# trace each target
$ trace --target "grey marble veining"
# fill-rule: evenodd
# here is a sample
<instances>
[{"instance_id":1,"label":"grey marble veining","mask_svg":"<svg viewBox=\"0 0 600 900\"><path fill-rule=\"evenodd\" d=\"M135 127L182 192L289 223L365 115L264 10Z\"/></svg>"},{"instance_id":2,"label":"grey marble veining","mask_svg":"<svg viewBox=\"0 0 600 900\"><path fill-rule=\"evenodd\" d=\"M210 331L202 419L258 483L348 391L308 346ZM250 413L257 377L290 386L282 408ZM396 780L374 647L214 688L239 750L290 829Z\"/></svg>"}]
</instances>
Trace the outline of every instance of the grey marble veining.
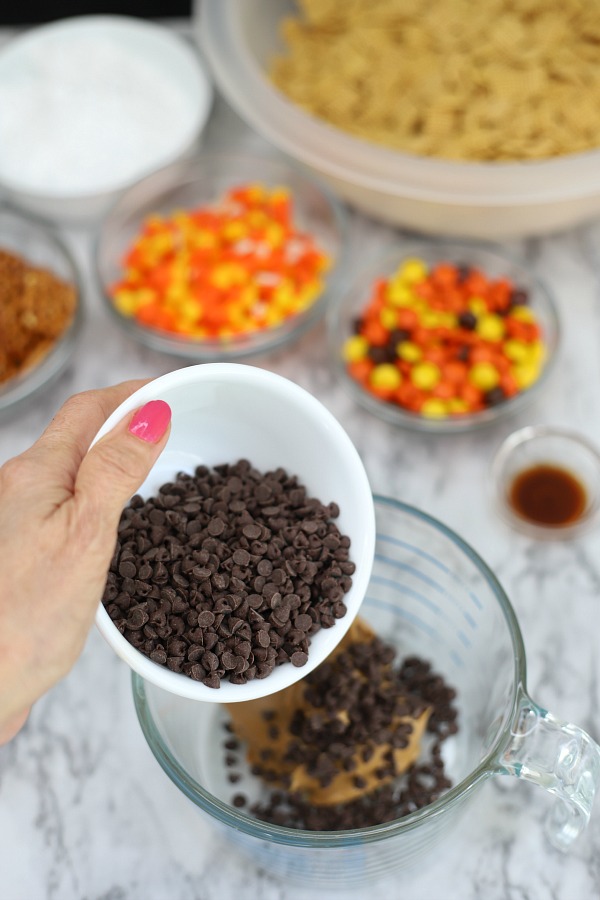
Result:
<instances>
[{"instance_id":1,"label":"grey marble veining","mask_svg":"<svg viewBox=\"0 0 600 900\"><path fill-rule=\"evenodd\" d=\"M319 397L344 425L363 457L374 491L417 505L452 527L481 554L498 576L517 611L528 655L528 687L535 701L600 738L600 532L569 544L541 544L515 534L496 517L489 494L489 466L494 449L509 432L525 423L544 422L572 426L600 444L600 225L594 223L557 236L506 244L506 250L524 260L550 284L559 302L564 336L552 381L529 409L480 433L439 438L400 431L359 409L334 380L328 364L323 326L318 326L293 348L253 361L293 379ZM82 656L70 675L36 706L24 731L0 753L0 900L275 900L298 900L307 895L261 871L219 839L163 775L147 747L135 718L127 669L93 631ZM551 799L541 789L498 777L486 784L468 814L427 864L376 888L380 897L413 900L583 900L600 897L600 806L596 808L589 828L567 857L547 845L541 824ZM61 404L71 393L132 377L157 376L177 366L173 360L134 345L120 333L104 311L90 273L91 234L65 230L84 273L88 316L83 340L71 370L45 395L0 428L0 462L28 447ZM249 132L223 102L217 102L205 144L268 150L259 137ZM357 264L406 236L351 212L350 229Z\"/></svg>"}]
</instances>

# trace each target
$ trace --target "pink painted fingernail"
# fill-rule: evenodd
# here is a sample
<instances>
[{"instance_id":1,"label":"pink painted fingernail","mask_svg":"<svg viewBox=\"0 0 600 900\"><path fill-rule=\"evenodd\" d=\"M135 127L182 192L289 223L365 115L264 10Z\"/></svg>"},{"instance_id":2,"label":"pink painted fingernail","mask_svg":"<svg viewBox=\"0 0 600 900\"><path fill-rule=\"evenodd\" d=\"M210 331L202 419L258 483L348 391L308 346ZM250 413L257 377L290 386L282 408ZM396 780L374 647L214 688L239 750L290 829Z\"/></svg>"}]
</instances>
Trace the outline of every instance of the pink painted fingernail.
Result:
<instances>
[{"instance_id":1,"label":"pink painted fingernail","mask_svg":"<svg viewBox=\"0 0 600 900\"><path fill-rule=\"evenodd\" d=\"M151 443L156 443L163 437L171 420L171 410L168 404L162 400L154 400L148 402L135 413L129 425L129 432L144 441Z\"/></svg>"}]
</instances>

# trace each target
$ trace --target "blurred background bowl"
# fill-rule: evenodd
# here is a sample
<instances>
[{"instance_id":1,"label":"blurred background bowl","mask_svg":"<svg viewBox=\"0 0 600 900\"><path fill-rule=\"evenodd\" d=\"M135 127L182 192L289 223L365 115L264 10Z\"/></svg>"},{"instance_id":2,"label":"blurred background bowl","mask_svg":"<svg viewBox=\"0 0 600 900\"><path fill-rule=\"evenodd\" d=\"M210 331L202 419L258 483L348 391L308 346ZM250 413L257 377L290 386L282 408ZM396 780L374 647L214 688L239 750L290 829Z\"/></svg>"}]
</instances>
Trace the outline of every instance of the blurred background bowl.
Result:
<instances>
[{"instance_id":1,"label":"blurred background bowl","mask_svg":"<svg viewBox=\"0 0 600 900\"><path fill-rule=\"evenodd\" d=\"M273 55L284 49L279 30L281 19L299 10L292 0L222 0L218 3L195 3L195 32L219 88L242 118L273 144L324 177L340 196L378 219L430 234L495 239L547 233L570 227L600 213L600 150L544 160L509 163L481 162L453 162L401 153L356 138L304 112L273 86L266 73Z\"/></svg>"},{"instance_id":2,"label":"blurred background bowl","mask_svg":"<svg viewBox=\"0 0 600 900\"><path fill-rule=\"evenodd\" d=\"M6 105L0 135L6 151L0 150L0 190L12 203L36 214L67 221L90 222L103 214L124 188L148 173L173 161L195 149L211 108L213 91L197 49L184 38L160 25L128 16L83 16L63 19L31 29L6 44L0 52L0 97ZM15 148L28 146L28 151L18 154ZM143 99L151 83L153 95Z\"/></svg>"},{"instance_id":3,"label":"blurred background bowl","mask_svg":"<svg viewBox=\"0 0 600 900\"><path fill-rule=\"evenodd\" d=\"M373 262L355 278L351 286L334 300L328 314L328 340L331 364L343 386L357 402L375 415L397 426L433 433L451 433L467 431L490 424L521 409L530 402L546 383L553 367L560 339L560 323L554 299L547 286L524 267L491 246L466 242L440 241L413 241L398 244L398 249ZM420 259L430 268L443 261L476 269L493 279L509 278L515 287L527 293L527 306L534 314L541 329L546 351L546 357L538 378L531 386L497 404L470 414L431 418L410 411L394 403L380 399L367 391L349 374L344 356L344 344L356 331L356 322L370 299L375 281L391 276L405 260Z\"/></svg>"},{"instance_id":4,"label":"blurred background bowl","mask_svg":"<svg viewBox=\"0 0 600 900\"><path fill-rule=\"evenodd\" d=\"M315 323L325 310L330 298L336 294L344 271L347 254L344 211L334 197L309 175L287 162L259 156L214 155L201 153L195 157L169 166L143 179L123 194L104 219L98 231L95 256L96 275L107 307L113 318L131 338L153 349L196 362L231 360L265 352L290 344ZM179 210L190 210L219 202L229 189L252 183L270 188L287 187L292 197L295 228L312 236L332 262L324 276L325 288L310 306L275 326L245 333L225 340L217 338L196 338L143 326L118 311L111 296L111 286L123 275L123 257L147 217L153 214L168 216Z\"/></svg>"},{"instance_id":5,"label":"blurred background bowl","mask_svg":"<svg viewBox=\"0 0 600 900\"><path fill-rule=\"evenodd\" d=\"M583 435L569 429L550 425L534 425L522 428L508 436L496 452L491 467L491 485L495 508L503 520L510 526L532 538L544 540L570 539L578 537L597 525L600 514L600 453L596 446ZM513 495L517 481L541 470L541 476L527 491L527 510L533 504L536 521L515 506Z\"/></svg>"},{"instance_id":6,"label":"blurred background bowl","mask_svg":"<svg viewBox=\"0 0 600 900\"><path fill-rule=\"evenodd\" d=\"M16 412L26 401L42 392L65 370L71 360L79 339L83 322L80 278L74 259L51 223L21 213L6 206L0 206L0 251L5 251L19 257L32 266L48 270L60 279L72 285L76 294L76 302L74 316L62 334L35 364L21 371L8 380L0 382L0 417ZM7 303L6 286L0 284L0 297L4 294L3 301ZM0 334L0 352L4 345L2 332Z\"/></svg>"}]
</instances>

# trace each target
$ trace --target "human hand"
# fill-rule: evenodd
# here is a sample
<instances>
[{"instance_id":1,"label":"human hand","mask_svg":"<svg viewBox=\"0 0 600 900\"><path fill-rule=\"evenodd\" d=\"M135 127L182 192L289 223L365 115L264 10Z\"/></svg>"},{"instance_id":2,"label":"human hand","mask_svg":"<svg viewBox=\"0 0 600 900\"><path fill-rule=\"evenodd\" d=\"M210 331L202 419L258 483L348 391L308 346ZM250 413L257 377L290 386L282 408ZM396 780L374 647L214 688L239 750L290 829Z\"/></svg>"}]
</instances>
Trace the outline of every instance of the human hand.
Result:
<instances>
[{"instance_id":1,"label":"human hand","mask_svg":"<svg viewBox=\"0 0 600 900\"><path fill-rule=\"evenodd\" d=\"M77 394L65 403L41 437L30 449L0 467L0 545L4 562L0 568L0 744L10 740L24 724L32 703L69 672L82 650L104 588L107 572L115 547L118 522L124 505L141 485L167 442L171 409L162 401L153 401L126 418L87 452L91 441L108 416L144 382L129 381L113 387Z\"/></svg>"}]
</instances>

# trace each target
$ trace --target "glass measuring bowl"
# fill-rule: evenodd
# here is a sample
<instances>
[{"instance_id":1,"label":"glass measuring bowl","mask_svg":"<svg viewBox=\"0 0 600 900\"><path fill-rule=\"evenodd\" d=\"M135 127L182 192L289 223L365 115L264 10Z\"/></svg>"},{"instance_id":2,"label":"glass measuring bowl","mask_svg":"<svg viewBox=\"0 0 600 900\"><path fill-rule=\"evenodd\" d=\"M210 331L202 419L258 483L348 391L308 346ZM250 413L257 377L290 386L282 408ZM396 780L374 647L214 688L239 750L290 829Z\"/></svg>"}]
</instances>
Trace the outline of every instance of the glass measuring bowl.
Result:
<instances>
[{"instance_id":1,"label":"glass measuring bowl","mask_svg":"<svg viewBox=\"0 0 600 900\"><path fill-rule=\"evenodd\" d=\"M506 774L538 784L556 796L546 823L547 836L555 847L566 851L588 822L600 775L600 748L591 737L575 725L563 723L533 701L527 693L525 650L515 614L500 584L479 556L451 530L422 512L391 499L375 497L377 537L374 569L360 613L383 639L397 647L399 658L415 654L427 659L457 692L459 732L443 744L445 768L454 786L437 801L401 819L373 827L341 832L299 831L260 822L230 804L232 788L227 782L219 744L221 711L212 704L195 703L166 693L133 674L134 702L141 726L152 752L170 779L229 839L265 869L308 886L328 888L365 884L412 864L454 828L458 818L487 778ZM251 795L251 775L235 786Z\"/></svg>"}]
</instances>

